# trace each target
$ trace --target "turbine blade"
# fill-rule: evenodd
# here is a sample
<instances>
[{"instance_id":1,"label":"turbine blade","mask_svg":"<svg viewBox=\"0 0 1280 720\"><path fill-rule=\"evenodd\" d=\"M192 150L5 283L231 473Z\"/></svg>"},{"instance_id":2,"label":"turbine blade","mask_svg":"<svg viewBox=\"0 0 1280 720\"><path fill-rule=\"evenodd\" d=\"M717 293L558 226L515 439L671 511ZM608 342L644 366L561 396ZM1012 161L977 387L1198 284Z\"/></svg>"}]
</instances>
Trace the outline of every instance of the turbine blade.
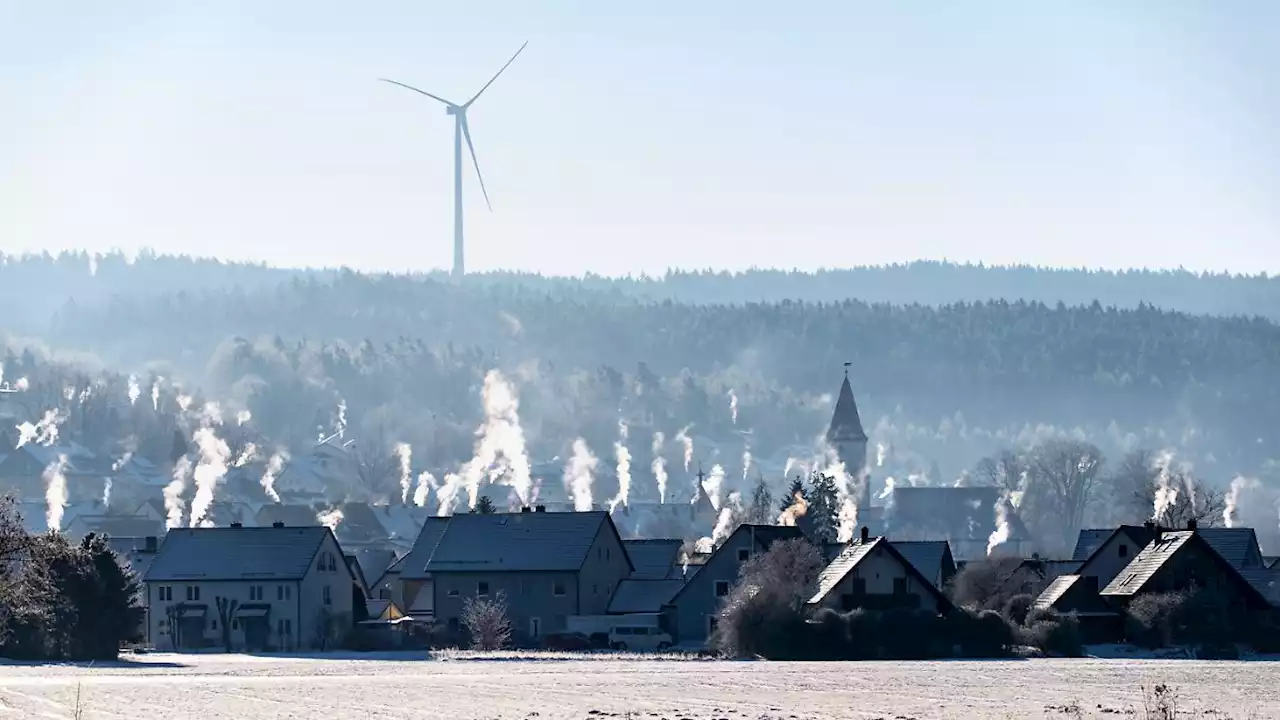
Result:
<instances>
[{"instance_id":1,"label":"turbine blade","mask_svg":"<svg viewBox=\"0 0 1280 720\"><path fill-rule=\"evenodd\" d=\"M489 210L492 211L492 206L483 179L479 166L465 114L463 114L460 121L464 136L472 158L482 192Z\"/></svg>"},{"instance_id":2,"label":"turbine blade","mask_svg":"<svg viewBox=\"0 0 1280 720\"><path fill-rule=\"evenodd\" d=\"M469 106L477 100L480 96L512 63L528 44L527 40L497 73L469 100L463 106L464 108Z\"/></svg>"},{"instance_id":3,"label":"turbine blade","mask_svg":"<svg viewBox=\"0 0 1280 720\"><path fill-rule=\"evenodd\" d=\"M379 80L405 88L421 94L450 106L456 106L456 104L437 96L412 86L397 81L384 78L379 78Z\"/></svg>"}]
</instances>

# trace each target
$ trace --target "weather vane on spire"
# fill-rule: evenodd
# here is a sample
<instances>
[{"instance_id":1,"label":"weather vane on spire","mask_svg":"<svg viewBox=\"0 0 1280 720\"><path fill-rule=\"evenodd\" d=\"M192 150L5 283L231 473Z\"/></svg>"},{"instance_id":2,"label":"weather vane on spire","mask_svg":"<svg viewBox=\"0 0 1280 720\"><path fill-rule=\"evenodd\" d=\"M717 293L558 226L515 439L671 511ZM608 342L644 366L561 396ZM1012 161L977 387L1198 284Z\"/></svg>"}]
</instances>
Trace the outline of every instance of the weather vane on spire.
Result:
<instances>
[{"instance_id":1,"label":"weather vane on spire","mask_svg":"<svg viewBox=\"0 0 1280 720\"><path fill-rule=\"evenodd\" d=\"M844 375L846 379L848 377L849 369L852 364L850 360L843 363L844 369Z\"/></svg>"}]
</instances>

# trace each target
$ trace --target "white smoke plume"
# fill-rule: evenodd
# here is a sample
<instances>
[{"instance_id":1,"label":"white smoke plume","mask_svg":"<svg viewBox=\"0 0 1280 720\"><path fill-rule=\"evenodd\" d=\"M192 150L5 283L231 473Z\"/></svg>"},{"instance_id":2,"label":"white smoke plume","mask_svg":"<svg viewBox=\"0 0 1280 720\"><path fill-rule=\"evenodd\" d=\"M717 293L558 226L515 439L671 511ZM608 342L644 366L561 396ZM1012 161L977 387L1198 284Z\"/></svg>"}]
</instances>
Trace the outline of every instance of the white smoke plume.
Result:
<instances>
[{"instance_id":1,"label":"white smoke plume","mask_svg":"<svg viewBox=\"0 0 1280 720\"><path fill-rule=\"evenodd\" d=\"M102 504L104 508L109 508L113 481L111 477L109 476L104 478L104 483L102 499Z\"/></svg>"},{"instance_id":2,"label":"white smoke plume","mask_svg":"<svg viewBox=\"0 0 1280 720\"><path fill-rule=\"evenodd\" d=\"M264 491L274 502L280 503L280 497L274 487L275 480L280 474L284 467L285 462L289 459L288 453L283 450L277 450L269 459L263 475L260 480L260 484Z\"/></svg>"},{"instance_id":3,"label":"white smoke plume","mask_svg":"<svg viewBox=\"0 0 1280 720\"><path fill-rule=\"evenodd\" d=\"M619 430L619 440L614 443L616 463L616 473L619 487L618 494L609 503L609 512L612 514L618 505L628 506L631 481L630 464L630 453L625 443L628 438L628 427L621 419L618 424Z\"/></svg>"},{"instance_id":4,"label":"white smoke plume","mask_svg":"<svg viewBox=\"0 0 1280 720\"><path fill-rule=\"evenodd\" d=\"M779 516L776 523L781 526L795 526L799 518L805 515L807 511L808 504L802 493L796 492L793 497L793 503L784 510Z\"/></svg>"},{"instance_id":5,"label":"white smoke plume","mask_svg":"<svg viewBox=\"0 0 1280 720\"><path fill-rule=\"evenodd\" d=\"M66 416L57 409L51 409L46 411L40 420L34 425L29 422L24 422L16 427L19 435L16 447L20 448L32 441L44 446L51 446L57 443L59 435L59 424L65 420Z\"/></svg>"},{"instance_id":6,"label":"white smoke plume","mask_svg":"<svg viewBox=\"0 0 1280 720\"><path fill-rule=\"evenodd\" d=\"M749 447L745 447L743 452L742 459L743 466L742 475L743 482L746 482L748 478L748 473L751 465L752 457Z\"/></svg>"},{"instance_id":7,"label":"white smoke plume","mask_svg":"<svg viewBox=\"0 0 1280 720\"><path fill-rule=\"evenodd\" d=\"M687 474L690 469L694 451L694 446L692 438L687 434L691 426L686 426L676 433L674 440L683 446L683 458L684 470Z\"/></svg>"},{"instance_id":8,"label":"white smoke plume","mask_svg":"<svg viewBox=\"0 0 1280 720\"><path fill-rule=\"evenodd\" d=\"M337 410L336 433L339 438L344 438L347 425L347 420L346 415L347 407L345 401L340 398L338 403Z\"/></svg>"},{"instance_id":9,"label":"white smoke plume","mask_svg":"<svg viewBox=\"0 0 1280 720\"><path fill-rule=\"evenodd\" d=\"M154 411L158 411L159 400L160 396L160 383L163 378L157 378L152 387L151 392L151 398Z\"/></svg>"},{"instance_id":10,"label":"white smoke plume","mask_svg":"<svg viewBox=\"0 0 1280 720\"><path fill-rule=\"evenodd\" d=\"M56 532L61 530L61 524L68 497L67 483L65 473L68 461L65 454L59 454L53 463L48 465L43 472L42 477L46 485L46 496L47 506L46 519L48 529Z\"/></svg>"},{"instance_id":11,"label":"white smoke plume","mask_svg":"<svg viewBox=\"0 0 1280 720\"><path fill-rule=\"evenodd\" d=\"M249 422L252 418L252 412L246 409L238 412L236 417L237 425L242 426Z\"/></svg>"},{"instance_id":12,"label":"white smoke plume","mask_svg":"<svg viewBox=\"0 0 1280 720\"><path fill-rule=\"evenodd\" d=\"M478 428L475 455L461 470L463 482L468 491L470 507L474 508L478 500L481 482L487 476L511 487L515 492L521 505L528 505L532 485L531 470L518 414L518 399L513 388L496 368L486 374L482 391L482 399L486 421Z\"/></svg>"},{"instance_id":13,"label":"white smoke plume","mask_svg":"<svg viewBox=\"0 0 1280 720\"><path fill-rule=\"evenodd\" d=\"M729 494L728 499L723 508L721 508L711 538L712 546L718 545L728 538L744 513L741 501L741 495L738 491L734 491Z\"/></svg>"},{"instance_id":14,"label":"white smoke plume","mask_svg":"<svg viewBox=\"0 0 1280 720\"><path fill-rule=\"evenodd\" d=\"M723 467L716 463L712 468L710 474L703 480L702 489L707 496L714 510L718 512L721 508L722 502L722 488L725 475Z\"/></svg>"},{"instance_id":15,"label":"white smoke plume","mask_svg":"<svg viewBox=\"0 0 1280 720\"><path fill-rule=\"evenodd\" d=\"M176 399L179 409L183 412L187 412L192 404L193 398L188 395L179 394Z\"/></svg>"},{"instance_id":16,"label":"white smoke plume","mask_svg":"<svg viewBox=\"0 0 1280 720\"><path fill-rule=\"evenodd\" d=\"M25 377L21 377L12 385L12 389L23 392L27 391L29 388L29 380Z\"/></svg>"},{"instance_id":17,"label":"white smoke plume","mask_svg":"<svg viewBox=\"0 0 1280 720\"><path fill-rule=\"evenodd\" d=\"M887 457L888 447L882 443L878 442L876 444L876 466L882 468Z\"/></svg>"},{"instance_id":18,"label":"white smoke plume","mask_svg":"<svg viewBox=\"0 0 1280 720\"><path fill-rule=\"evenodd\" d=\"M1002 495L995 505L995 515L996 529L989 535L987 549L987 556L991 556L995 549L1000 545L1008 541L1010 534L1010 528L1008 516L1009 508L1009 499L1006 493Z\"/></svg>"},{"instance_id":19,"label":"white smoke plume","mask_svg":"<svg viewBox=\"0 0 1280 720\"><path fill-rule=\"evenodd\" d=\"M131 374L128 379L128 396L131 406L136 404L141 392L136 375Z\"/></svg>"},{"instance_id":20,"label":"white smoke plume","mask_svg":"<svg viewBox=\"0 0 1280 720\"><path fill-rule=\"evenodd\" d=\"M164 502L167 514L166 529L174 529L182 526L182 519L185 508L185 502L183 498L186 488L186 482L192 471L192 465L188 455L183 455L174 465L171 482L167 484L163 491Z\"/></svg>"},{"instance_id":21,"label":"white smoke plume","mask_svg":"<svg viewBox=\"0 0 1280 720\"><path fill-rule=\"evenodd\" d=\"M1258 489L1261 485L1257 478L1238 476L1232 480L1225 501L1225 506L1223 514L1225 528L1233 528L1239 526L1239 519L1238 508L1245 492Z\"/></svg>"},{"instance_id":22,"label":"white smoke plume","mask_svg":"<svg viewBox=\"0 0 1280 720\"><path fill-rule=\"evenodd\" d=\"M1178 490L1175 486L1172 468L1173 454L1166 450L1159 455L1154 461L1155 467L1158 471L1155 481L1156 485L1154 496L1152 519L1156 522L1162 522L1166 517L1168 512L1176 503L1178 495Z\"/></svg>"},{"instance_id":23,"label":"white smoke plume","mask_svg":"<svg viewBox=\"0 0 1280 720\"><path fill-rule=\"evenodd\" d=\"M231 452L226 442L218 437L210 427L202 427L192 435L200 454L200 459L193 473L196 493L191 506L189 527L203 527L208 512L214 501L217 487L227 472Z\"/></svg>"},{"instance_id":24,"label":"white smoke plume","mask_svg":"<svg viewBox=\"0 0 1280 720\"><path fill-rule=\"evenodd\" d=\"M317 522L335 532L337 528L344 518L344 514L340 508L332 508L332 509L318 513L316 517Z\"/></svg>"},{"instance_id":25,"label":"white smoke plume","mask_svg":"<svg viewBox=\"0 0 1280 720\"><path fill-rule=\"evenodd\" d=\"M575 512L581 512L590 511L593 506L592 489L594 472L598 464L598 460L592 453L585 440L580 437L574 440L572 447L572 455L564 468L564 482L573 501Z\"/></svg>"},{"instance_id":26,"label":"white smoke plume","mask_svg":"<svg viewBox=\"0 0 1280 720\"><path fill-rule=\"evenodd\" d=\"M824 450L826 466L821 470L822 474L830 476L834 481L837 497L837 541L843 543L850 542L857 530L858 518L858 509L855 483L846 470L844 462L840 461L836 449L825 445ZM861 477L858 482L867 482L866 477Z\"/></svg>"},{"instance_id":27,"label":"white smoke plume","mask_svg":"<svg viewBox=\"0 0 1280 720\"><path fill-rule=\"evenodd\" d=\"M666 493L668 478L665 466L666 462L662 454L665 438L663 433L659 431L654 433L652 444L652 449L653 459L651 465L651 469L656 479L661 504L665 504Z\"/></svg>"},{"instance_id":28,"label":"white smoke plume","mask_svg":"<svg viewBox=\"0 0 1280 720\"><path fill-rule=\"evenodd\" d=\"M728 392L732 422L735 426L738 418L738 399L732 387Z\"/></svg>"},{"instance_id":29,"label":"white smoke plume","mask_svg":"<svg viewBox=\"0 0 1280 720\"><path fill-rule=\"evenodd\" d=\"M247 442L239 455L232 464L236 468L243 467L249 463L255 461L259 458L258 449L255 443L251 442Z\"/></svg>"},{"instance_id":30,"label":"white smoke plume","mask_svg":"<svg viewBox=\"0 0 1280 720\"><path fill-rule=\"evenodd\" d=\"M452 514L458 497L464 486L464 477L458 473L447 473L443 483L437 491L437 499L438 503L437 516L444 517Z\"/></svg>"},{"instance_id":31,"label":"white smoke plume","mask_svg":"<svg viewBox=\"0 0 1280 720\"><path fill-rule=\"evenodd\" d=\"M896 482L894 478L890 476L891 477L886 477L884 490L876 497L881 500L885 500L892 497Z\"/></svg>"},{"instance_id":32,"label":"white smoke plume","mask_svg":"<svg viewBox=\"0 0 1280 720\"><path fill-rule=\"evenodd\" d=\"M436 482L434 476L428 471L424 471L418 476L417 485L414 494L414 505L417 507L426 507L429 496L431 490L436 487Z\"/></svg>"},{"instance_id":33,"label":"white smoke plume","mask_svg":"<svg viewBox=\"0 0 1280 720\"><path fill-rule=\"evenodd\" d=\"M393 449L398 459L400 470L400 484L402 492L402 504L408 504L410 494L413 480L411 466L411 447L408 443L398 442Z\"/></svg>"}]
</instances>

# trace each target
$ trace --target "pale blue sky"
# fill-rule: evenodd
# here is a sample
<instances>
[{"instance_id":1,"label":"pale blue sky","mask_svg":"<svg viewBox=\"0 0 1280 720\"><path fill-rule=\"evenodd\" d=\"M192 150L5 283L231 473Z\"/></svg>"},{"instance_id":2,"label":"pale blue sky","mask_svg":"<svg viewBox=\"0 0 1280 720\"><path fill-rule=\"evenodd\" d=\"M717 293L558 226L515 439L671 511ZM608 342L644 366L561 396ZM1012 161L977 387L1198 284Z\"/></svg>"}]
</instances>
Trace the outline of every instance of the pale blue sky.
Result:
<instances>
[{"instance_id":1,"label":"pale blue sky","mask_svg":"<svg viewBox=\"0 0 1280 720\"><path fill-rule=\"evenodd\" d=\"M1280 272L1280 8L1274 0L987 2L579 1L354 2L334 0L182 2L0 0L0 250L137 247L283 263L394 269L448 267L451 253L452 125L440 105L375 80L389 76L460 101L475 91L526 38L530 47L470 112L471 125L496 212L486 212L472 171L467 172L468 266L564 273L659 272L668 267L820 267L932 258L1055 265L1188 267Z\"/></svg>"}]
</instances>

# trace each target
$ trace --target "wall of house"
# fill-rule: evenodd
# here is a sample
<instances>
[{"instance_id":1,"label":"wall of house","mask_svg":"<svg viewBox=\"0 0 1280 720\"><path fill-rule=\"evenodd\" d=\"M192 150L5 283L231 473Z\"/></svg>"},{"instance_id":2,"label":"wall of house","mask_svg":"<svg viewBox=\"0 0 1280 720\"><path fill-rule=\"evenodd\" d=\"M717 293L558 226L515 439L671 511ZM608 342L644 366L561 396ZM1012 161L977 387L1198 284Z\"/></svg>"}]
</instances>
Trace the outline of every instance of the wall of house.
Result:
<instances>
[{"instance_id":1,"label":"wall of house","mask_svg":"<svg viewBox=\"0 0 1280 720\"><path fill-rule=\"evenodd\" d=\"M881 608L902 604L924 611L938 612L936 597L931 588L912 575L903 563L882 547L876 547L822 599L822 606L837 610L845 610L846 595L857 606ZM895 597L895 586L901 582L904 586L903 593L913 599L903 603ZM865 596L856 595L854 590L857 579L865 583Z\"/></svg>"},{"instance_id":2,"label":"wall of house","mask_svg":"<svg viewBox=\"0 0 1280 720\"><path fill-rule=\"evenodd\" d=\"M1122 533L1116 533L1104 543L1078 572L1081 576L1098 578L1098 588L1105 588L1143 549L1135 543L1133 539Z\"/></svg>"},{"instance_id":3,"label":"wall of house","mask_svg":"<svg viewBox=\"0 0 1280 720\"><path fill-rule=\"evenodd\" d=\"M324 645L331 646L341 641L352 624L354 578L344 560L341 549L331 534L326 534L318 552L301 584L301 594L298 611L300 615L296 636L292 640L297 646L315 648ZM327 553L335 557L334 571L320 570L318 559ZM326 587L328 592L326 603Z\"/></svg>"},{"instance_id":4,"label":"wall of house","mask_svg":"<svg viewBox=\"0 0 1280 720\"><path fill-rule=\"evenodd\" d=\"M434 572L433 577L436 622L445 627L461 627L463 607L466 599L478 596L482 583L487 585L488 597L495 597L502 592L508 607L508 616L517 640L527 640L532 634L533 619L537 617L539 634L544 634L564 631L569 615L581 614L580 605L581 594L577 574L572 572ZM561 584L565 594L558 596L555 592L557 582Z\"/></svg>"},{"instance_id":5,"label":"wall of house","mask_svg":"<svg viewBox=\"0 0 1280 720\"><path fill-rule=\"evenodd\" d=\"M670 628L678 644L689 645L705 644L709 636L709 619L717 615L725 598L716 595L717 583L726 584L721 586L731 588L738 579L742 562L739 553L745 551L749 557L755 548L748 528L741 528L731 535L697 572L674 600L674 611L668 614L674 621L674 627Z\"/></svg>"},{"instance_id":6,"label":"wall of house","mask_svg":"<svg viewBox=\"0 0 1280 720\"><path fill-rule=\"evenodd\" d=\"M606 523L602 523L584 562L579 578L578 589L579 601L577 614L588 615L600 615L605 614L612 596L620 581L631 575L625 550L616 532Z\"/></svg>"},{"instance_id":7,"label":"wall of house","mask_svg":"<svg viewBox=\"0 0 1280 720\"><path fill-rule=\"evenodd\" d=\"M270 641L277 648L296 647L296 645L282 644L275 631L278 622L287 620L295 629L299 624L298 597L301 593L299 583L295 581L254 580L244 581L146 582L148 603L147 612L147 629L149 642L159 650L175 650L174 637L169 626L167 607L171 605L202 605L206 607L201 645L205 647L223 648L222 619L219 614L217 600L223 598L233 602L235 607L251 604L269 604L272 633ZM245 647L245 636L238 620L232 617L231 641L233 650ZM171 588L172 601L161 601L161 587ZM198 589L199 597L188 602L188 588ZM184 649L194 644L191 636L184 636L183 641ZM262 600L256 600L255 587L262 587Z\"/></svg>"}]
</instances>

